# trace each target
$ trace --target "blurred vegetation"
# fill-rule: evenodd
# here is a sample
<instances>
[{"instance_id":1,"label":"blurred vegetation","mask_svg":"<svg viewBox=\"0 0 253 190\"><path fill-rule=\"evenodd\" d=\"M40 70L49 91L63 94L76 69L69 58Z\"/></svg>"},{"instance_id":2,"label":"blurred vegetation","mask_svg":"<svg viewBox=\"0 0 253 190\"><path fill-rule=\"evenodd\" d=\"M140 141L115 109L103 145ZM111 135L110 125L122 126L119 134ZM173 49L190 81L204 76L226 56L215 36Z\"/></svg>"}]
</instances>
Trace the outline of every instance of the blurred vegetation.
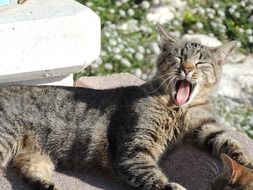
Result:
<instances>
[{"instance_id":1,"label":"blurred vegetation","mask_svg":"<svg viewBox=\"0 0 253 190\"><path fill-rule=\"evenodd\" d=\"M102 47L101 56L88 68L86 68L84 72L80 73L77 77L81 75L104 75L122 72L130 72L142 78L147 78L147 75L151 74L154 60L150 61L154 57L153 53L148 46L156 39L156 35L153 24L144 19L148 9L132 1L115 1L105 0L85 1L80 1L92 9L100 16L102 24Z\"/></svg>"},{"instance_id":2,"label":"blurred vegetation","mask_svg":"<svg viewBox=\"0 0 253 190\"><path fill-rule=\"evenodd\" d=\"M165 0L153 0L151 1L133 0L78 0L93 10L100 16L102 27L102 48L101 55L91 66L75 76L75 78L84 75L90 76L93 75L105 75L113 73L125 72L129 72L145 80L150 78L154 72L154 65L156 56L159 52L159 48L158 44L156 26L157 21L150 21L147 16L151 9L157 7L173 7L175 1ZM199 33L217 37L220 41L238 40L243 52L248 53L253 51L253 0L224 0L220 1L200 0L192 0L182 1L184 6L183 10L179 10L178 6L170 10L174 14L172 19L165 23L166 28L176 37L180 37L184 34L189 33Z\"/></svg>"},{"instance_id":3,"label":"blurred vegetation","mask_svg":"<svg viewBox=\"0 0 253 190\"><path fill-rule=\"evenodd\" d=\"M235 102L230 99L221 96L217 96L212 99L216 108L218 115L221 116L222 122L229 126L232 126L237 130L243 133L246 133L249 137L253 139L253 114L252 116L253 111L253 107L252 103L246 102ZM252 95L253 97L253 92Z\"/></svg>"},{"instance_id":4,"label":"blurred vegetation","mask_svg":"<svg viewBox=\"0 0 253 190\"><path fill-rule=\"evenodd\" d=\"M238 40L241 44L241 50L246 53L249 52L253 52L253 1L249 0L240 0L242 1L234 0L227 0L217 1L203 0L205 1L197 0L189 0L188 5L185 11L183 18L183 22L182 27L184 32L190 29L194 32L201 33L211 33L222 41L227 40Z\"/></svg>"}]
</instances>

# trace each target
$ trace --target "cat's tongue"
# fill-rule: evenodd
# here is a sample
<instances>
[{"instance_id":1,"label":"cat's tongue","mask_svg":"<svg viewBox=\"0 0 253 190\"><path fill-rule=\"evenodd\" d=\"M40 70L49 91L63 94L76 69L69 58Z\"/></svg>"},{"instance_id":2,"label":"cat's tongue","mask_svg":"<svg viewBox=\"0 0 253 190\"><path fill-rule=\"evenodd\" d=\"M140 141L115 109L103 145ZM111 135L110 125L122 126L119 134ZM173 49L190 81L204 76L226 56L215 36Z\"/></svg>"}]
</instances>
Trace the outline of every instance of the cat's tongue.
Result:
<instances>
[{"instance_id":1,"label":"cat's tongue","mask_svg":"<svg viewBox=\"0 0 253 190\"><path fill-rule=\"evenodd\" d=\"M182 105L185 104L190 94L190 83L188 81L184 80L180 81L179 82L178 90L176 96L176 101L178 105Z\"/></svg>"}]
</instances>

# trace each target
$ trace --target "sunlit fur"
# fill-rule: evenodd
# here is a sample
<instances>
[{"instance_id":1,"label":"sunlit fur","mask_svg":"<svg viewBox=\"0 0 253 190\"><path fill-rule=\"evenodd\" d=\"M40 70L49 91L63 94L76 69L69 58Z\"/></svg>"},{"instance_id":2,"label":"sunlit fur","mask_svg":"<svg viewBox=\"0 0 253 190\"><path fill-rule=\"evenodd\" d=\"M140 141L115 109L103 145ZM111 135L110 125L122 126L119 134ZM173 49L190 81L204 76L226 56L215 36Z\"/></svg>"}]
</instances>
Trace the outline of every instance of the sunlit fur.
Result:
<instances>
[{"instance_id":1,"label":"sunlit fur","mask_svg":"<svg viewBox=\"0 0 253 190\"><path fill-rule=\"evenodd\" d=\"M244 165L250 165L251 161L244 150L236 140L231 138L227 131L223 129L216 118L209 101L209 97L219 82L221 75L221 67L235 46L236 42L231 42L216 48L209 48L193 42L184 42L172 38L160 27L160 34L162 38L161 51L157 61L157 74L153 79L140 86L132 86L103 90L97 90L85 88L58 87L48 86L0 86L0 165L4 168L10 165L20 173L35 190L58 190L51 177L54 167L83 170L106 170L108 174L112 174L132 186L142 190L186 190L181 185L170 181L160 168L158 164L164 154L187 136L192 138L193 143L197 146L206 150L219 157L223 152ZM175 101L175 86L178 79L184 79L196 85L188 101L179 106Z\"/></svg>"}]
</instances>

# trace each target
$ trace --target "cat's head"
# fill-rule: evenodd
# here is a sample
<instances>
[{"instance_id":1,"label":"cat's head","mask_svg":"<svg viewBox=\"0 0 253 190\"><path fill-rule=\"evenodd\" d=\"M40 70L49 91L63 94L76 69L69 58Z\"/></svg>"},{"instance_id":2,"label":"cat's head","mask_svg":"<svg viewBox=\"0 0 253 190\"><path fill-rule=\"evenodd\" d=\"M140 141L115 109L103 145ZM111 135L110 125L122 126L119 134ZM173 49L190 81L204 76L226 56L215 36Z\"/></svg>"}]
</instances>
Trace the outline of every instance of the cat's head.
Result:
<instances>
[{"instance_id":1,"label":"cat's head","mask_svg":"<svg viewBox=\"0 0 253 190\"><path fill-rule=\"evenodd\" d=\"M253 169L248 168L240 164L228 156L224 154L222 156L222 160L224 168L223 172L219 175L216 178L211 186L209 190L253 190Z\"/></svg>"},{"instance_id":2,"label":"cat's head","mask_svg":"<svg viewBox=\"0 0 253 190\"><path fill-rule=\"evenodd\" d=\"M160 26L158 26L161 38L161 52L157 60L157 73L156 77L162 79L162 83L165 88L169 93L173 100L175 104L182 106L206 99L215 88L219 82L221 77L221 69L222 65L226 60L228 56L232 51L236 45L236 41L229 42L216 48L212 48L204 46L198 43L192 42L188 42L177 39L172 37Z\"/></svg>"}]
</instances>

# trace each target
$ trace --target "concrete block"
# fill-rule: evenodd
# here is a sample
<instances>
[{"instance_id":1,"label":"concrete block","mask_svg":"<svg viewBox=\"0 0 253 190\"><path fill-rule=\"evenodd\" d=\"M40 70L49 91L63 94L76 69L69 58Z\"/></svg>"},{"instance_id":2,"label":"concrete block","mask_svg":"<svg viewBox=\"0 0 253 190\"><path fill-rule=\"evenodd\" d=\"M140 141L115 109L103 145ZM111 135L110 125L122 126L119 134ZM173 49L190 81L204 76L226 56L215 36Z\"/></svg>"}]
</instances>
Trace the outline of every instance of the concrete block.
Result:
<instances>
[{"instance_id":1,"label":"concrete block","mask_svg":"<svg viewBox=\"0 0 253 190\"><path fill-rule=\"evenodd\" d=\"M0 7L8 6L11 2L10 0L0 0Z\"/></svg>"},{"instance_id":2,"label":"concrete block","mask_svg":"<svg viewBox=\"0 0 253 190\"><path fill-rule=\"evenodd\" d=\"M82 69L92 62L100 54L100 18L90 9L73 0L26 0L28 1L21 5L14 4L4 9L0 9L0 50L1 54L0 59L0 83L15 83L21 81L28 81L69 75Z\"/></svg>"}]
</instances>

